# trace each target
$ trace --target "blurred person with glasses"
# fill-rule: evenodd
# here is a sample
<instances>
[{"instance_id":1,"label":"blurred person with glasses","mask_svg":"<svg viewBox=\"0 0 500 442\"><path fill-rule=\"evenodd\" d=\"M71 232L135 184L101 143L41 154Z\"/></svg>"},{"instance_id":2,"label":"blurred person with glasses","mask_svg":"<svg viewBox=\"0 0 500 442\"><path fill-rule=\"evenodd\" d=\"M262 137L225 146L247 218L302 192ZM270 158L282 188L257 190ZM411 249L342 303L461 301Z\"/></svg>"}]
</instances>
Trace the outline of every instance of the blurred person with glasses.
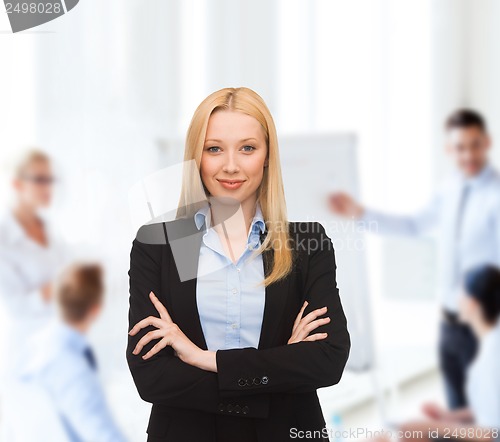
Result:
<instances>
[{"instance_id":1,"label":"blurred person with glasses","mask_svg":"<svg viewBox=\"0 0 500 442\"><path fill-rule=\"evenodd\" d=\"M54 313L51 301L53 280L66 263L70 261L69 249L50 221L46 213L52 201L54 178L50 156L40 149L28 149L17 155L11 169L12 198L6 207L1 207L0 220L0 313L2 329L0 335L1 354L0 359L0 375L3 382L9 375L10 363L19 350L19 345L30 335L40 329Z\"/></svg>"}]
</instances>

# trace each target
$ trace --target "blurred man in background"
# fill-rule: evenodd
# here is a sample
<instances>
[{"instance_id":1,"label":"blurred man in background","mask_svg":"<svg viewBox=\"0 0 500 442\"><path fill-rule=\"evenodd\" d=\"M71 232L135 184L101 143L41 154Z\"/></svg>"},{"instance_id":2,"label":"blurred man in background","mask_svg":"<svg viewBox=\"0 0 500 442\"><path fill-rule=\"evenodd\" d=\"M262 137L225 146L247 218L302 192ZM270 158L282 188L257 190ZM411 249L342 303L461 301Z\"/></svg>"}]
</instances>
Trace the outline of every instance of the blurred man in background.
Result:
<instances>
[{"instance_id":1,"label":"blurred man in background","mask_svg":"<svg viewBox=\"0 0 500 442\"><path fill-rule=\"evenodd\" d=\"M102 268L96 264L74 264L65 271L55 289L55 299L60 314L23 347L16 365L16 379L9 388L5 410L5 440L11 442L31 441L44 442L76 442L83 441L110 442L122 442L126 440L116 425L106 402L105 396L97 374L97 364L86 334L102 309L103 287Z\"/></svg>"},{"instance_id":2,"label":"blurred man in background","mask_svg":"<svg viewBox=\"0 0 500 442\"><path fill-rule=\"evenodd\" d=\"M459 321L458 312L460 285L460 277L467 269L480 264L500 265L500 176L488 159L491 141L484 118L476 110L460 109L451 114L446 122L446 149L456 168L456 173L435 194L427 206L419 213L405 216L385 213L363 206L346 193L338 192L330 196L330 208L335 214L357 219L363 222L376 223L379 233L416 236L434 228L437 232L439 240L442 317L439 349L441 370L444 376L448 405L452 410L467 406L465 390L466 371L477 351L477 340L469 326Z\"/></svg>"}]
</instances>

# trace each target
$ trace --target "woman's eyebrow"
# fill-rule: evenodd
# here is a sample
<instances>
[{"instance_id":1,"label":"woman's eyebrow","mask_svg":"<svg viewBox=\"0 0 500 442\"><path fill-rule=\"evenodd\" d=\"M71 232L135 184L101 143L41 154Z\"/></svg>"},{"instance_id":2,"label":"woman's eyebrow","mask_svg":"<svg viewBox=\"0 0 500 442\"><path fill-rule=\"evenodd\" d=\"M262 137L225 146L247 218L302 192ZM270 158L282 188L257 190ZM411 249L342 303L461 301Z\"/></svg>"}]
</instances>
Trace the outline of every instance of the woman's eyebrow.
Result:
<instances>
[{"instance_id":1,"label":"woman's eyebrow","mask_svg":"<svg viewBox=\"0 0 500 442\"><path fill-rule=\"evenodd\" d=\"M206 139L205 142L215 142L222 143L223 141L224 140L216 139ZM250 137L251 138L246 138L239 141L240 142L244 142L252 140L257 141L257 139Z\"/></svg>"}]
</instances>

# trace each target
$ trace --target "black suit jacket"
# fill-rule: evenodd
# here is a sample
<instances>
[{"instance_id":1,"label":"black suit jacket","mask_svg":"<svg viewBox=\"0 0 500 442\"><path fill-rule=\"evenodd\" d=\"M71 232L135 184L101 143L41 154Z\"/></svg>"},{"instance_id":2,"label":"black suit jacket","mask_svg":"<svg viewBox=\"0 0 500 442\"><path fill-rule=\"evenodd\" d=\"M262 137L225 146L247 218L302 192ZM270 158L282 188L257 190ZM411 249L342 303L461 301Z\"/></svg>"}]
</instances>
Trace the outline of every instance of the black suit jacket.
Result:
<instances>
[{"instance_id":1,"label":"black suit jacket","mask_svg":"<svg viewBox=\"0 0 500 442\"><path fill-rule=\"evenodd\" d=\"M327 440L324 418L316 392L318 388L334 385L340 381L350 351L350 338L336 283L336 266L333 245L323 226L317 222L289 222L290 233L295 254L294 270L285 278L266 287L264 315L258 349L252 347L221 350L216 352L217 374L186 364L174 355L172 347L168 346L148 360L141 358L158 340L148 343L139 356L131 354L138 340L155 327L149 325L135 336L129 335L126 356L129 367L140 397L153 405L147 429L148 441L211 442L239 441L278 442L298 439L299 431L316 431L316 440ZM142 226L133 242L130 258L129 330L139 321L149 316L160 316L149 298L150 290L156 294L180 329L200 348L207 349L196 305L196 277L185 280L176 266L190 265L197 269L199 251L204 229L198 230L192 218L150 224ZM327 305L330 322L317 328L311 333L328 332L328 338L318 341L287 344L296 317L305 299L309 302L304 314ZM264 271L267 276L272 262L272 251L263 252Z\"/></svg>"}]
</instances>

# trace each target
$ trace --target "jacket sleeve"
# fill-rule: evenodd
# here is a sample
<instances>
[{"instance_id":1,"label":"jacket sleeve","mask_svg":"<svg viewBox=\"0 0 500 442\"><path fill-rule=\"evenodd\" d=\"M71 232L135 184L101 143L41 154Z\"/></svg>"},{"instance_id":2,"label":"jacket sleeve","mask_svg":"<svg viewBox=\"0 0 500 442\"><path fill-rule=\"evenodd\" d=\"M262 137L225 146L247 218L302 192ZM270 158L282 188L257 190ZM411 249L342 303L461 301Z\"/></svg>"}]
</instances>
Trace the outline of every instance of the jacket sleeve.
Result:
<instances>
[{"instance_id":1,"label":"jacket sleeve","mask_svg":"<svg viewBox=\"0 0 500 442\"><path fill-rule=\"evenodd\" d=\"M219 389L224 398L243 393L248 395L263 392L306 392L333 385L340 381L350 350L350 338L347 328L347 321L342 307L336 282L336 265L332 243L321 224L314 222L319 232L304 242L308 244L308 263L305 275L305 298L309 303L304 312L304 316L313 310L327 306L327 313L321 317L330 316L330 322L319 327L310 333L328 332L327 338L317 341L306 341L264 349L257 349L250 347L239 349L217 350L216 355Z\"/></svg>"},{"instance_id":2,"label":"jacket sleeve","mask_svg":"<svg viewBox=\"0 0 500 442\"><path fill-rule=\"evenodd\" d=\"M147 402L175 407L193 409L208 412L221 413L224 403L221 399L218 391L217 374L187 364L174 355L172 347L168 346L147 360L143 360L141 356L151 349L158 340L154 340L146 345L139 355L131 354L138 341L149 331L157 329L153 326L148 326L133 336L128 335L128 342L126 352L127 362L140 397ZM150 290L154 292L162 302L161 284L162 246L144 243L134 239L130 256L129 283L129 331L139 321L149 316L160 316L149 297ZM268 397L264 395L251 401L252 417L267 416L268 410Z\"/></svg>"}]
</instances>

